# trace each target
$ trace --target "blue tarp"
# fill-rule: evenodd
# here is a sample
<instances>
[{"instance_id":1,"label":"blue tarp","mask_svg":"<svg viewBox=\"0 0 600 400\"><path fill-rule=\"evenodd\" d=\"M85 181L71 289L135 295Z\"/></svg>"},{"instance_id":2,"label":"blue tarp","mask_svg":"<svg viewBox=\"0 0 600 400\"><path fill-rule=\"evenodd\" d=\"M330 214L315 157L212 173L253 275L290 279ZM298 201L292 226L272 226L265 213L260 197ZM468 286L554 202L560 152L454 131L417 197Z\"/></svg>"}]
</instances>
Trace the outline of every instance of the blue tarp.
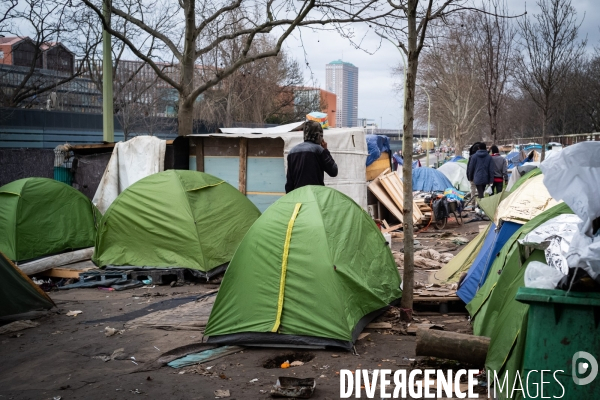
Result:
<instances>
[{"instance_id":1,"label":"blue tarp","mask_svg":"<svg viewBox=\"0 0 600 400\"><path fill-rule=\"evenodd\" d=\"M456 156L452 157L452 158L447 161L449 162L456 162L460 160L464 160L465 158L461 156Z\"/></svg>"},{"instance_id":2,"label":"blue tarp","mask_svg":"<svg viewBox=\"0 0 600 400\"><path fill-rule=\"evenodd\" d=\"M427 192L438 191L444 191L449 188L453 188L452 184L446 176L441 172L435 169L426 167L424 168L417 168L413 169L412 176L413 191L423 191Z\"/></svg>"},{"instance_id":3,"label":"blue tarp","mask_svg":"<svg viewBox=\"0 0 600 400\"><path fill-rule=\"evenodd\" d=\"M477 256L469 270L466 277L458 289L457 294L461 300L467 304L472 300L478 290L484 283L487 278L490 268L501 249L508 240L522 225L517 223L504 221L498 231L496 231L496 225L492 223L491 227Z\"/></svg>"},{"instance_id":4,"label":"blue tarp","mask_svg":"<svg viewBox=\"0 0 600 400\"><path fill-rule=\"evenodd\" d=\"M369 166L380 157L382 152L386 152L391 153L389 137L381 135L366 135L366 139L368 148L368 152L369 154L367 158L366 165Z\"/></svg>"}]
</instances>

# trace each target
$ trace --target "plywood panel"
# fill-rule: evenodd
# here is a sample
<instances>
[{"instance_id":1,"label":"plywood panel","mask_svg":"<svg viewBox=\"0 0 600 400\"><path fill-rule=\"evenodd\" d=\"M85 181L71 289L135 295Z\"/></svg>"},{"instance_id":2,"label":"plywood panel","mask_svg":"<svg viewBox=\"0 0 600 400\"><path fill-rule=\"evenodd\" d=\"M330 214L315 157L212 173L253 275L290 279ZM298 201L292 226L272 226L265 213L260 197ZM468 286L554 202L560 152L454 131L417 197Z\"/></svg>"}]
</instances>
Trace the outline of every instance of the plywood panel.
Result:
<instances>
[{"instance_id":1,"label":"plywood panel","mask_svg":"<svg viewBox=\"0 0 600 400\"><path fill-rule=\"evenodd\" d=\"M208 156L216 156L239 157L239 138L229 138L211 137L203 138L204 145L203 148L205 157ZM233 186L237 187L237 183Z\"/></svg>"},{"instance_id":2,"label":"plywood panel","mask_svg":"<svg viewBox=\"0 0 600 400\"><path fill-rule=\"evenodd\" d=\"M248 157L247 174L247 191L252 192L285 192L285 184L286 180L284 162L283 158Z\"/></svg>"},{"instance_id":3,"label":"plywood panel","mask_svg":"<svg viewBox=\"0 0 600 400\"><path fill-rule=\"evenodd\" d=\"M222 179L236 188L238 188L239 180L239 157L213 157L205 156L205 172Z\"/></svg>"},{"instance_id":4,"label":"plywood panel","mask_svg":"<svg viewBox=\"0 0 600 400\"><path fill-rule=\"evenodd\" d=\"M261 213L265 211L269 206L283 196L281 195L257 194L253 194L247 193L247 197L261 212Z\"/></svg>"},{"instance_id":5,"label":"plywood panel","mask_svg":"<svg viewBox=\"0 0 600 400\"><path fill-rule=\"evenodd\" d=\"M262 138L258 139L248 139L248 157L283 157L284 149L284 144L283 139L279 138Z\"/></svg>"}]
</instances>

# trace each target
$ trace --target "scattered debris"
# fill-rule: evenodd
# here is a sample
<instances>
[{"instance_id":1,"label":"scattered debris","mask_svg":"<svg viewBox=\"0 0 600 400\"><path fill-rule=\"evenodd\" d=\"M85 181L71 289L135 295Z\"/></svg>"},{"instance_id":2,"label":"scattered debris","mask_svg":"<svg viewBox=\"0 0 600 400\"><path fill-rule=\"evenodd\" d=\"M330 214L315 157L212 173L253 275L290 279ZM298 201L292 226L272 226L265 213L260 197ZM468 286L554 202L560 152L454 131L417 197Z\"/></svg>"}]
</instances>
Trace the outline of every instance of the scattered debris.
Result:
<instances>
[{"instance_id":1,"label":"scattered debris","mask_svg":"<svg viewBox=\"0 0 600 400\"><path fill-rule=\"evenodd\" d=\"M284 369L286 369L290 367L290 364L288 360L287 360L281 364L281 368Z\"/></svg>"},{"instance_id":2,"label":"scattered debris","mask_svg":"<svg viewBox=\"0 0 600 400\"><path fill-rule=\"evenodd\" d=\"M230 397L230 391L228 390L223 390L219 389L214 391L214 394L216 398L223 398Z\"/></svg>"},{"instance_id":3,"label":"scattered debris","mask_svg":"<svg viewBox=\"0 0 600 400\"><path fill-rule=\"evenodd\" d=\"M279 377L271 392L272 397L302 398L310 398L313 394L316 386L316 382L314 378L304 378L306 379L290 377Z\"/></svg>"},{"instance_id":4,"label":"scattered debris","mask_svg":"<svg viewBox=\"0 0 600 400\"><path fill-rule=\"evenodd\" d=\"M295 367L304 365L304 362L300 361L294 361L290 363L290 367Z\"/></svg>"},{"instance_id":5,"label":"scattered debris","mask_svg":"<svg viewBox=\"0 0 600 400\"><path fill-rule=\"evenodd\" d=\"M253 379L248 382L250 383L254 383L258 381L258 379L256 378Z\"/></svg>"},{"instance_id":6,"label":"scattered debris","mask_svg":"<svg viewBox=\"0 0 600 400\"><path fill-rule=\"evenodd\" d=\"M74 311L70 311L66 313L66 316L71 316L75 317L80 314L84 312L80 310L76 310Z\"/></svg>"},{"instance_id":7,"label":"scattered debris","mask_svg":"<svg viewBox=\"0 0 600 400\"><path fill-rule=\"evenodd\" d=\"M119 334L119 335L123 333L124 331L125 330L120 330L106 326L104 330L104 333L106 337L115 336L113 335Z\"/></svg>"},{"instance_id":8,"label":"scattered debris","mask_svg":"<svg viewBox=\"0 0 600 400\"><path fill-rule=\"evenodd\" d=\"M99 359L103 361L103 362L107 362L111 360L111 357L106 355L100 355L91 357L93 359Z\"/></svg>"},{"instance_id":9,"label":"scattered debris","mask_svg":"<svg viewBox=\"0 0 600 400\"><path fill-rule=\"evenodd\" d=\"M8 324L0 327L0 334L3 334L17 332L26 329L33 328L39 326L39 323L28 320L21 321L15 321Z\"/></svg>"},{"instance_id":10,"label":"scattered debris","mask_svg":"<svg viewBox=\"0 0 600 400\"><path fill-rule=\"evenodd\" d=\"M368 324L366 327L366 329L390 329L392 328L392 324L388 322L375 322Z\"/></svg>"}]
</instances>

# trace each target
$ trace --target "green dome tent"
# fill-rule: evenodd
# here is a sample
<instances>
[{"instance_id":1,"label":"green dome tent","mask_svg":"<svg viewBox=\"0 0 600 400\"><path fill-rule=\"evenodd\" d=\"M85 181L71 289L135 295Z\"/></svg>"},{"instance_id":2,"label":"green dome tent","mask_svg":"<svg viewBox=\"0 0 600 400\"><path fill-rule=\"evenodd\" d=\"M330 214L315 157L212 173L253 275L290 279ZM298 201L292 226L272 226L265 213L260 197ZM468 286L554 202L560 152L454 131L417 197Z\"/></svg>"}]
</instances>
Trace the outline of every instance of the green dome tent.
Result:
<instances>
[{"instance_id":1,"label":"green dome tent","mask_svg":"<svg viewBox=\"0 0 600 400\"><path fill-rule=\"evenodd\" d=\"M319 186L306 186L293 191L272 204L254 224L240 245L225 275L205 331L210 343L316 346L332 346L350 349L366 324L401 297L400 279L394 259L384 238L369 215L349 197L331 188Z\"/></svg>"},{"instance_id":2,"label":"green dome tent","mask_svg":"<svg viewBox=\"0 0 600 400\"><path fill-rule=\"evenodd\" d=\"M94 213L99 213L87 197L75 189L63 183L48 178L26 178L12 182L0 187L0 250L10 259L16 261L22 261L63 252L69 250L84 248L93 246L95 239L95 230Z\"/></svg>"},{"instance_id":3,"label":"green dome tent","mask_svg":"<svg viewBox=\"0 0 600 400\"><path fill-rule=\"evenodd\" d=\"M211 175L195 171L169 170L142 179L130 186L118 196L108 209L100 222L93 260L98 266L128 266L161 268L176 267L191 269L196 275L211 276L223 271L246 232L260 215L259 210L240 192L224 181Z\"/></svg>"}]
</instances>

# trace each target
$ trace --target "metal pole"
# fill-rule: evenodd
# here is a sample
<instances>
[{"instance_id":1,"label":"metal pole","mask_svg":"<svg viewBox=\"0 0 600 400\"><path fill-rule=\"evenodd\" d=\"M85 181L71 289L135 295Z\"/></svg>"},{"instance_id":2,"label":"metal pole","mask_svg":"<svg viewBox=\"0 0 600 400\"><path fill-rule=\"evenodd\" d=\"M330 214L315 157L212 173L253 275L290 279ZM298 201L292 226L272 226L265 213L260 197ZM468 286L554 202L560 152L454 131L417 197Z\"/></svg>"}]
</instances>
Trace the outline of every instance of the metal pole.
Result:
<instances>
[{"instance_id":1,"label":"metal pole","mask_svg":"<svg viewBox=\"0 0 600 400\"><path fill-rule=\"evenodd\" d=\"M418 85L420 88L424 90L428 98L428 119L427 138L427 142L430 143L430 120L431 104L430 97L428 92L423 86L419 85ZM429 151L427 151L426 156L426 166L429 167Z\"/></svg>"},{"instance_id":2,"label":"metal pole","mask_svg":"<svg viewBox=\"0 0 600 400\"><path fill-rule=\"evenodd\" d=\"M113 87L112 64L111 35L103 28L103 142L114 142L114 129L113 106ZM107 24L110 24L110 16L111 14L109 0L103 0L103 14Z\"/></svg>"}]
</instances>

